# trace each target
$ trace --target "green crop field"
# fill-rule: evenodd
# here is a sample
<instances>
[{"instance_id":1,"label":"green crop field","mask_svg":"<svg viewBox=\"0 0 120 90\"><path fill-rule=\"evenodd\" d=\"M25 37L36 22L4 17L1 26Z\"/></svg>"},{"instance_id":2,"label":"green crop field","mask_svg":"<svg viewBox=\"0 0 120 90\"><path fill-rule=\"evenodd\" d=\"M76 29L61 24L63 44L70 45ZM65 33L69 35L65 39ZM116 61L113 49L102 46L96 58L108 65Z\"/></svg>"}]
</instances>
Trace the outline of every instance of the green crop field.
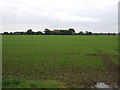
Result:
<instances>
[{"instance_id":1,"label":"green crop field","mask_svg":"<svg viewBox=\"0 0 120 90\"><path fill-rule=\"evenodd\" d=\"M39 88L72 88L89 87L93 87L96 83L103 82L107 83L112 86L113 86L117 85L118 77L117 78L118 73L117 66L119 66L118 59L118 54L119 50L118 45L118 36L99 36L91 35L93 36L79 35L3 35L2 38L2 63L3 87L16 87L21 88L23 87L30 88L34 87Z\"/></svg>"}]
</instances>

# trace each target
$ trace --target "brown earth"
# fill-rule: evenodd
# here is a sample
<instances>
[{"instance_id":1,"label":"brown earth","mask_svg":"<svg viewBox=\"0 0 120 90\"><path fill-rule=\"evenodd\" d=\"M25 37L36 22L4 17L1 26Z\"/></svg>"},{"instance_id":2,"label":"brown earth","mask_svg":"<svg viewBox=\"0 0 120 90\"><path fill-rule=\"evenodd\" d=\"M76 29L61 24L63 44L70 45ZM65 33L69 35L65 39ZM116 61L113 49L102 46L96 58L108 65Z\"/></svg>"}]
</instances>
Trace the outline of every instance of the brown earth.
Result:
<instances>
[{"instance_id":1,"label":"brown earth","mask_svg":"<svg viewBox=\"0 0 120 90\"><path fill-rule=\"evenodd\" d=\"M100 50L96 50L97 52L97 54L89 54L87 55L93 56L97 56L101 57L104 62L106 68L108 73L107 72L108 77L111 76L110 80L114 82L112 82L110 83L112 87L116 87L117 85L117 88L120 84L120 82L117 80L120 80L120 77L118 76L119 74L120 66L117 65L110 60L110 56L117 57L119 56L117 55L109 55L105 54ZM116 85L113 85L114 84Z\"/></svg>"},{"instance_id":2,"label":"brown earth","mask_svg":"<svg viewBox=\"0 0 120 90\"><path fill-rule=\"evenodd\" d=\"M120 52L120 49L116 49L116 51Z\"/></svg>"}]
</instances>

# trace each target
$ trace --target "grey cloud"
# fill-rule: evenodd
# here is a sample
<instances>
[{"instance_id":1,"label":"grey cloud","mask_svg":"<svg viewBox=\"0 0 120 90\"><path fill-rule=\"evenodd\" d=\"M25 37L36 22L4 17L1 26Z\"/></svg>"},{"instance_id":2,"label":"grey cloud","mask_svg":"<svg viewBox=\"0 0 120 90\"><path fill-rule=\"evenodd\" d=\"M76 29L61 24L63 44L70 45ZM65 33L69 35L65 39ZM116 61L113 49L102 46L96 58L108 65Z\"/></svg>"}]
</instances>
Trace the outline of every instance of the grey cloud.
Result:
<instances>
[{"instance_id":1,"label":"grey cloud","mask_svg":"<svg viewBox=\"0 0 120 90\"><path fill-rule=\"evenodd\" d=\"M39 5L32 5L34 6L29 5L29 1L28 4L28 6L25 6L24 0L21 0L18 4L17 0L10 0L12 4L7 3L6 6L4 6L2 10L3 16L2 15L3 22L2 20L3 27L3 31L13 31L21 29L19 30L24 30L30 26L30 28L32 28L35 30L40 29L42 30L47 27L50 28L67 28L74 27L77 31L78 32L81 30L90 30L96 32L116 32L118 31L116 26L117 26L118 15L117 12L117 3L114 4L108 8L103 9L97 8L95 7L99 7L94 4L95 0L91 0L93 1L91 5L88 7L85 5L83 5L83 9L82 7L74 8L70 7L70 9L66 7L67 8L53 7L47 7ZM95 20L99 20L95 22L93 21L92 23L92 19ZM84 2L83 0L79 0L79 2ZM91 18L91 21L88 20L87 19ZM88 0L84 0L87 2L89 1ZM38 3L42 2L43 1L39 1ZM60 15L58 16L54 17L56 16L54 15ZM79 18L83 18L84 17L83 21L82 19ZM109 2L110 0L106 0ZM84 20L85 19L86 20L84 23ZM80 20L76 20L79 19L81 19ZM9 0L4 0L7 1ZM67 4L69 3L64 3ZM65 17L66 14L66 19ZM38 0L34 0L36 1ZM114 1L112 0L110 1ZM88 4L90 3L86 3ZM85 6L85 9L84 7ZM70 19L72 20L69 20Z\"/></svg>"}]
</instances>

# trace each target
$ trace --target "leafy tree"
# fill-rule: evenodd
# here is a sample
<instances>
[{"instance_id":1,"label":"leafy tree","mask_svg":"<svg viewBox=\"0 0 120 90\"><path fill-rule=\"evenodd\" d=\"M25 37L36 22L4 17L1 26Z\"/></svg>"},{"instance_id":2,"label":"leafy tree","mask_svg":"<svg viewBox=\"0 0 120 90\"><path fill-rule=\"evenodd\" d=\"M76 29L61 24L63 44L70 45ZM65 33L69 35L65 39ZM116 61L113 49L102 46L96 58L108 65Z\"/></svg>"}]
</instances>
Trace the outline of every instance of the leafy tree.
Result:
<instances>
[{"instance_id":1,"label":"leafy tree","mask_svg":"<svg viewBox=\"0 0 120 90\"><path fill-rule=\"evenodd\" d=\"M28 29L30 30L27 30L26 34L31 35L33 35L35 33L31 30L33 29Z\"/></svg>"},{"instance_id":2,"label":"leafy tree","mask_svg":"<svg viewBox=\"0 0 120 90\"><path fill-rule=\"evenodd\" d=\"M71 27L68 31L68 35L72 35L75 34L75 30L72 28Z\"/></svg>"},{"instance_id":3,"label":"leafy tree","mask_svg":"<svg viewBox=\"0 0 120 90\"><path fill-rule=\"evenodd\" d=\"M36 32L36 35L42 35L44 34L40 31Z\"/></svg>"},{"instance_id":4,"label":"leafy tree","mask_svg":"<svg viewBox=\"0 0 120 90\"><path fill-rule=\"evenodd\" d=\"M24 32L20 32L21 36L22 35L26 34Z\"/></svg>"},{"instance_id":5,"label":"leafy tree","mask_svg":"<svg viewBox=\"0 0 120 90\"><path fill-rule=\"evenodd\" d=\"M12 31L11 33L10 31L10 35L13 35Z\"/></svg>"},{"instance_id":6,"label":"leafy tree","mask_svg":"<svg viewBox=\"0 0 120 90\"><path fill-rule=\"evenodd\" d=\"M89 31L88 35L92 35L94 33L90 32Z\"/></svg>"},{"instance_id":7,"label":"leafy tree","mask_svg":"<svg viewBox=\"0 0 120 90\"><path fill-rule=\"evenodd\" d=\"M86 31L85 30L85 35L92 35L94 33Z\"/></svg>"},{"instance_id":8,"label":"leafy tree","mask_svg":"<svg viewBox=\"0 0 120 90\"><path fill-rule=\"evenodd\" d=\"M3 35L9 35L9 32L4 32Z\"/></svg>"},{"instance_id":9,"label":"leafy tree","mask_svg":"<svg viewBox=\"0 0 120 90\"><path fill-rule=\"evenodd\" d=\"M84 33L85 32L81 31L77 34L80 35L84 35Z\"/></svg>"},{"instance_id":10,"label":"leafy tree","mask_svg":"<svg viewBox=\"0 0 120 90\"><path fill-rule=\"evenodd\" d=\"M66 30L61 30L59 31L60 35L67 35L68 33L68 31Z\"/></svg>"},{"instance_id":11,"label":"leafy tree","mask_svg":"<svg viewBox=\"0 0 120 90\"><path fill-rule=\"evenodd\" d=\"M117 34L120 35L120 32Z\"/></svg>"},{"instance_id":12,"label":"leafy tree","mask_svg":"<svg viewBox=\"0 0 120 90\"><path fill-rule=\"evenodd\" d=\"M44 32L45 32L45 35L51 35L52 34L52 30L51 32L50 30L46 28Z\"/></svg>"}]
</instances>

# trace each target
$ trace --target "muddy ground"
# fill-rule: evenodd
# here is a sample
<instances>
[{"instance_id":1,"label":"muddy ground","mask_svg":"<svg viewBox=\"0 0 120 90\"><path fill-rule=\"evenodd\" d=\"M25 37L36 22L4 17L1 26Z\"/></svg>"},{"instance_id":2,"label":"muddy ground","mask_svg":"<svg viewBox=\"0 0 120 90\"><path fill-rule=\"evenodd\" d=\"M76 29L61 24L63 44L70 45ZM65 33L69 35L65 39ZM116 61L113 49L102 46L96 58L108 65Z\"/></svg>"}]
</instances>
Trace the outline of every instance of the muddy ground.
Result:
<instances>
[{"instance_id":1,"label":"muddy ground","mask_svg":"<svg viewBox=\"0 0 120 90\"><path fill-rule=\"evenodd\" d=\"M116 88L120 85L119 79L120 80L119 74L120 66L119 66L111 61L110 56L112 56L118 58L118 55L108 55L104 53L100 50L96 50L97 53L92 54L88 54L88 55L93 56L99 56L101 59L102 57L102 59L104 62L106 68L106 72L105 75L106 73L105 77L106 75L109 79L110 80L106 80L107 78L104 80L104 82L110 85L111 87ZM118 50L117 49L117 51L118 51ZM107 81L108 82L106 82L106 81Z\"/></svg>"}]
</instances>

